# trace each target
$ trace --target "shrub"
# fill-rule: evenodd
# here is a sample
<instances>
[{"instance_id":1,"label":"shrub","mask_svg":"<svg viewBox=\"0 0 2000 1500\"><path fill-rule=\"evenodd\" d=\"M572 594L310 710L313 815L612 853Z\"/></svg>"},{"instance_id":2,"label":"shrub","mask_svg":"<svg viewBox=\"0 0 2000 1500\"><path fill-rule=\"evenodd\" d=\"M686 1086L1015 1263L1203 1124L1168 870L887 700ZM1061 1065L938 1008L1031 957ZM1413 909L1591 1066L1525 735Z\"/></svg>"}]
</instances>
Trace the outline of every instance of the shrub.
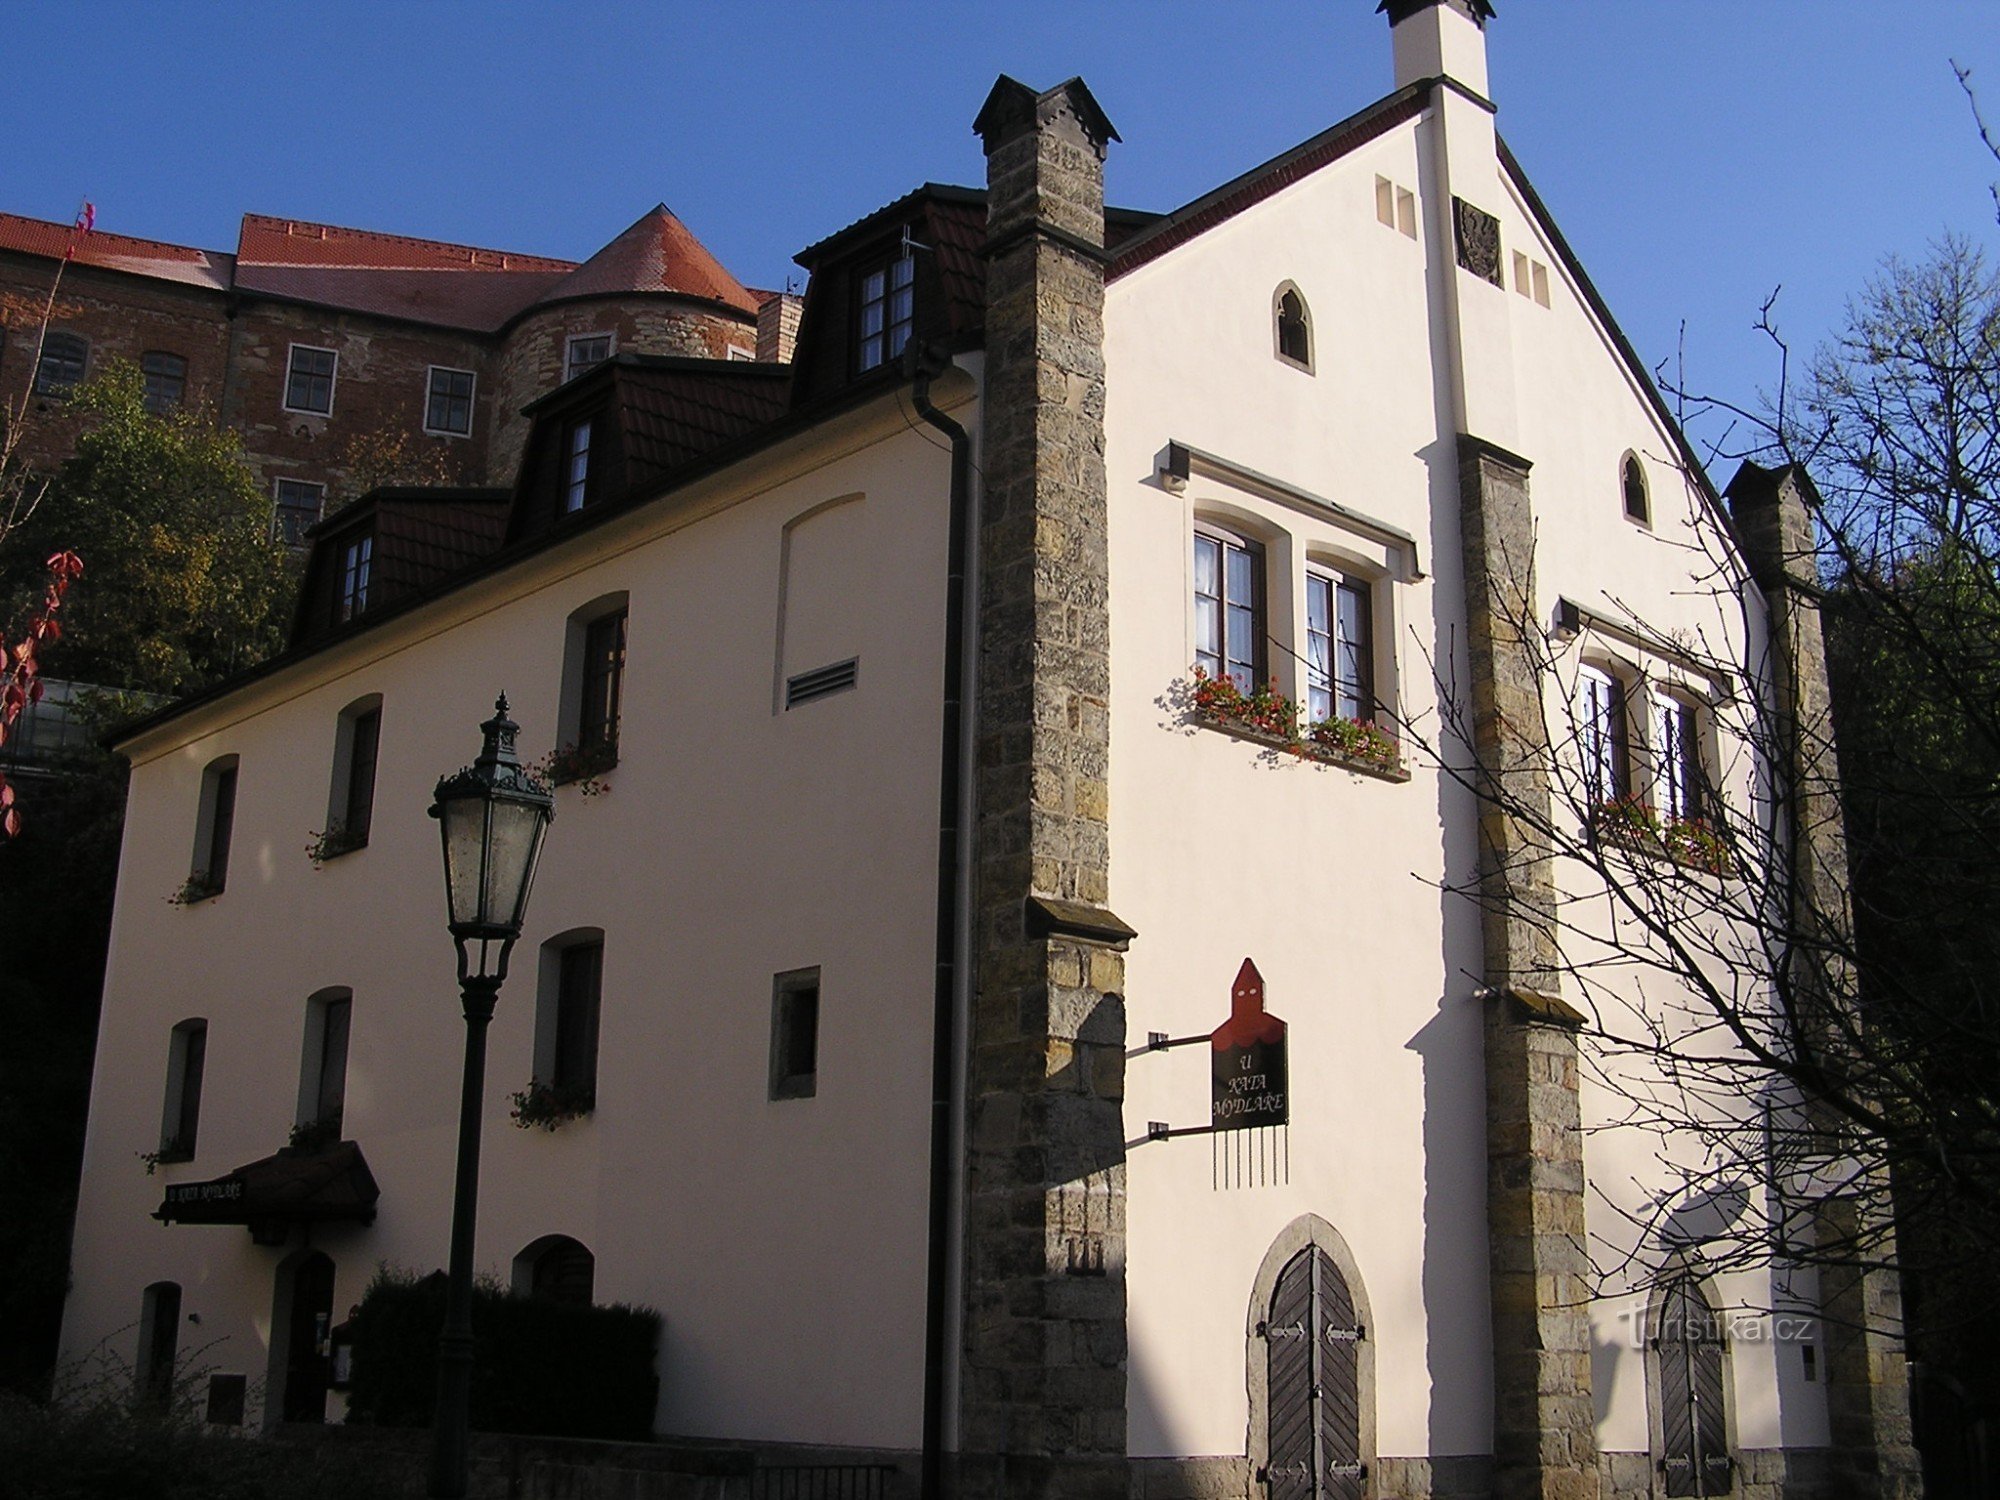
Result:
<instances>
[{"instance_id":1,"label":"shrub","mask_svg":"<svg viewBox=\"0 0 2000 1500\"><path fill-rule=\"evenodd\" d=\"M656 1358L662 1319L653 1309L623 1305L582 1307L511 1296L489 1283L474 1288L472 1321L475 1350L471 1396L471 1425L477 1431L617 1440L649 1440L658 1393ZM353 1368L348 1421L409 1428L429 1426L434 1413L438 1341L444 1316L445 1277L438 1272L424 1278L383 1270L368 1289L354 1320Z\"/></svg>"},{"instance_id":2,"label":"shrub","mask_svg":"<svg viewBox=\"0 0 2000 1500\"><path fill-rule=\"evenodd\" d=\"M81 1381L74 1371L58 1371L56 1399L45 1404L0 1391L0 1493L12 1500L399 1500L406 1492L395 1467L373 1455L290 1444L210 1431L197 1420L201 1371L190 1366L177 1373L174 1398L163 1405L134 1404L130 1373L109 1360Z\"/></svg>"}]
</instances>

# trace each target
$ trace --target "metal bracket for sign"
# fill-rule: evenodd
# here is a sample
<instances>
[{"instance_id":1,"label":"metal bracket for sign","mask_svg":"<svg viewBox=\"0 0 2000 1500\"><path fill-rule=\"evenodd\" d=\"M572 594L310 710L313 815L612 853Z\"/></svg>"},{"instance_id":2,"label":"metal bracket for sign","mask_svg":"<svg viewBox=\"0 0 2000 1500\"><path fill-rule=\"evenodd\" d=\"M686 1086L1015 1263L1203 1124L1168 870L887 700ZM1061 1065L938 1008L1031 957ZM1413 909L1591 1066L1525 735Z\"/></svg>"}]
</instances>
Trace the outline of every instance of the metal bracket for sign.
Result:
<instances>
[{"instance_id":1,"label":"metal bracket for sign","mask_svg":"<svg viewBox=\"0 0 2000 1500\"><path fill-rule=\"evenodd\" d=\"M1224 1129L1213 1124L1177 1128L1163 1121L1148 1121L1144 1139L1149 1142L1203 1134L1212 1138L1211 1155L1212 1188L1264 1186L1289 1182L1289 1126Z\"/></svg>"},{"instance_id":2,"label":"metal bracket for sign","mask_svg":"<svg viewBox=\"0 0 2000 1500\"><path fill-rule=\"evenodd\" d=\"M1166 1032L1148 1032L1146 1046L1140 1051L1149 1052L1199 1044L1209 1044L1212 1038L1206 1034L1170 1038Z\"/></svg>"}]
</instances>

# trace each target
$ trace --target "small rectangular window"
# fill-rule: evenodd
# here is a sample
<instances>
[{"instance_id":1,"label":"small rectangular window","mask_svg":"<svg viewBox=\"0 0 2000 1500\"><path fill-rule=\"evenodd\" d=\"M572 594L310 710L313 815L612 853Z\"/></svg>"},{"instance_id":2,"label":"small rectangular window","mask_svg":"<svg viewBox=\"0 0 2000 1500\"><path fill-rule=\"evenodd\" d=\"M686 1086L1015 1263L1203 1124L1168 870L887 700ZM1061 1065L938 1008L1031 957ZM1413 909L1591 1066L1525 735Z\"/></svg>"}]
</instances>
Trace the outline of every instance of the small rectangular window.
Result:
<instances>
[{"instance_id":1,"label":"small rectangular window","mask_svg":"<svg viewBox=\"0 0 2000 1500\"><path fill-rule=\"evenodd\" d=\"M221 1373L209 1375L204 1419L210 1424L222 1426L242 1426L244 1422L247 1390L247 1377L239 1373Z\"/></svg>"},{"instance_id":2,"label":"small rectangular window","mask_svg":"<svg viewBox=\"0 0 2000 1500\"><path fill-rule=\"evenodd\" d=\"M866 372L900 356L912 333L914 316L914 257L906 252L885 265L862 276L858 324L858 369Z\"/></svg>"},{"instance_id":3,"label":"small rectangular window","mask_svg":"<svg viewBox=\"0 0 2000 1500\"><path fill-rule=\"evenodd\" d=\"M191 1161L196 1149L205 1064L206 1022L192 1019L178 1024L171 1033L166 1091L164 1101L158 1159L163 1162Z\"/></svg>"},{"instance_id":4,"label":"small rectangular window","mask_svg":"<svg viewBox=\"0 0 2000 1500\"><path fill-rule=\"evenodd\" d=\"M227 764L209 767L204 774L196 857L190 880L190 887L199 887L201 895L214 895L225 888L232 840L238 771L233 756Z\"/></svg>"},{"instance_id":5,"label":"small rectangular window","mask_svg":"<svg viewBox=\"0 0 2000 1500\"><path fill-rule=\"evenodd\" d=\"M344 1099L349 1049L352 1002L347 996L336 996L314 1003L312 1019L315 1031L316 1068L308 1107L313 1113L301 1124L316 1125L334 1139L338 1139L344 1115Z\"/></svg>"},{"instance_id":6,"label":"small rectangular window","mask_svg":"<svg viewBox=\"0 0 2000 1500\"><path fill-rule=\"evenodd\" d=\"M362 614L367 607L372 559L372 534L363 534L343 542L338 554L339 563L335 604L335 623L344 623Z\"/></svg>"},{"instance_id":7,"label":"small rectangular window","mask_svg":"<svg viewBox=\"0 0 2000 1500\"><path fill-rule=\"evenodd\" d=\"M159 415L179 407L184 400L187 364L185 358L163 351L152 351L142 355L141 368L144 384L144 406L150 412Z\"/></svg>"},{"instance_id":8,"label":"small rectangular window","mask_svg":"<svg viewBox=\"0 0 2000 1500\"><path fill-rule=\"evenodd\" d=\"M349 847L359 847L367 843L372 819L372 805L379 748L381 714L378 707L357 715L351 720L342 834Z\"/></svg>"},{"instance_id":9,"label":"small rectangular window","mask_svg":"<svg viewBox=\"0 0 2000 1500\"><path fill-rule=\"evenodd\" d=\"M1530 259L1523 253L1516 251L1512 253L1514 285L1516 292L1525 297L1531 295Z\"/></svg>"},{"instance_id":10,"label":"small rectangular window","mask_svg":"<svg viewBox=\"0 0 2000 1500\"><path fill-rule=\"evenodd\" d=\"M621 609L591 622L585 630L577 747L585 753L616 753L621 709L622 675L626 652L627 612Z\"/></svg>"},{"instance_id":11,"label":"small rectangular window","mask_svg":"<svg viewBox=\"0 0 2000 1500\"><path fill-rule=\"evenodd\" d=\"M475 372L430 366L424 429L429 433L456 436L468 436L472 429L475 383Z\"/></svg>"},{"instance_id":12,"label":"small rectangular window","mask_svg":"<svg viewBox=\"0 0 2000 1500\"><path fill-rule=\"evenodd\" d=\"M43 396L64 397L85 379L88 357L88 342L80 336L62 331L49 331L43 336L34 384L35 394Z\"/></svg>"},{"instance_id":13,"label":"small rectangular window","mask_svg":"<svg viewBox=\"0 0 2000 1500\"><path fill-rule=\"evenodd\" d=\"M1383 226L1392 228L1396 227L1395 204L1395 185L1388 179L1378 175L1375 179L1375 196L1377 219Z\"/></svg>"},{"instance_id":14,"label":"small rectangular window","mask_svg":"<svg viewBox=\"0 0 2000 1500\"><path fill-rule=\"evenodd\" d=\"M1532 266L1533 300L1545 309L1551 307L1551 298L1548 266L1536 261Z\"/></svg>"},{"instance_id":15,"label":"small rectangular window","mask_svg":"<svg viewBox=\"0 0 2000 1500\"><path fill-rule=\"evenodd\" d=\"M603 959L602 942L582 942L563 948L560 957L552 1085L558 1090L576 1099L596 1096Z\"/></svg>"},{"instance_id":16,"label":"small rectangular window","mask_svg":"<svg viewBox=\"0 0 2000 1500\"><path fill-rule=\"evenodd\" d=\"M286 410L330 416L333 404L338 357L334 350L294 344L290 351L284 406Z\"/></svg>"},{"instance_id":17,"label":"small rectangular window","mask_svg":"<svg viewBox=\"0 0 2000 1500\"><path fill-rule=\"evenodd\" d=\"M589 463L592 432L592 424L588 419L573 424L569 429L565 450L566 459L564 478L564 513L577 513L584 505L588 496Z\"/></svg>"},{"instance_id":18,"label":"small rectangular window","mask_svg":"<svg viewBox=\"0 0 2000 1500\"><path fill-rule=\"evenodd\" d=\"M173 1401L178 1351L179 1326L182 1314L182 1288L176 1283L160 1282L146 1288L143 1294L140 1324L140 1358L135 1374L136 1397L141 1405L160 1412L169 1409Z\"/></svg>"},{"instance_id":19,"label":"small rectangular window","mask_svg":"<svg viewBox=\"0 0 2000 1500\"><path fill-rule=\"evenodd\" d=\"M282 478L275 481L275 499L273 529L275 537L287 546L304 546L306 541L306 533L321 517L324 502L325 484Z\"/></svg>"},{"instance_id":20,"label":"small rectangular window","mask_svg":"<svg viewBox=\"0 0 2000 1500\"><path fill-rule=\"evenodd\" d=\"M1396 209L1397 215L1397 227L1404 236L1414 240L1417 236L1415 201L1414 193L1406 189L1398 188Z\"/></svg>"},{"instance_id":21,"label":"small rectangular window","mask_svg":"<svg viewBox=\"0 0 2000 1500\"><path fill-rule=\"evenodd\" d=\"M566 381L611 358L614 345L613 335L605 333L572 336L567 340L564 377Z\"/></svg>"},{"instance_id":22,"label":"small rectangular window","mask_svg":"<svg viewBox=\"0 0 2000 1500\"><path fill-rule=\"evenodd\" d=\"M781 973L774 978L769 1097L773 1100L808 1098L816 1094L817 1052L820 992L820 971L817 967Z\"/></svg>"}]
</instances>

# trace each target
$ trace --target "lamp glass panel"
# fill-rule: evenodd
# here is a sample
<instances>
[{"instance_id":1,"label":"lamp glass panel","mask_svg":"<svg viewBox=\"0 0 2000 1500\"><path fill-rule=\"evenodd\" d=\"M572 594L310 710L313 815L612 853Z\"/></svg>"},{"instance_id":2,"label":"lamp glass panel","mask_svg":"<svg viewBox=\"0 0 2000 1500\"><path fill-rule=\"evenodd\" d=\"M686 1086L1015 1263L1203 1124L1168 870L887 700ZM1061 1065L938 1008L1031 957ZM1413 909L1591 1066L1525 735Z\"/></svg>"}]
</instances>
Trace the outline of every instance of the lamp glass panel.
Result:
<instances>
[{"instance_id":1,"label":"lamp glass panel","mask_svg":"<svg viewBox=\"0 0 2000 1500\"><path fill-rule=\"evenodd\" d=\"M458 797L444 802L442 819L445 861L451 924L458 926L484 921L485 909L481 900L484 871L485 820L488 803L478 797Z\"/></svg>"}]
</instances>

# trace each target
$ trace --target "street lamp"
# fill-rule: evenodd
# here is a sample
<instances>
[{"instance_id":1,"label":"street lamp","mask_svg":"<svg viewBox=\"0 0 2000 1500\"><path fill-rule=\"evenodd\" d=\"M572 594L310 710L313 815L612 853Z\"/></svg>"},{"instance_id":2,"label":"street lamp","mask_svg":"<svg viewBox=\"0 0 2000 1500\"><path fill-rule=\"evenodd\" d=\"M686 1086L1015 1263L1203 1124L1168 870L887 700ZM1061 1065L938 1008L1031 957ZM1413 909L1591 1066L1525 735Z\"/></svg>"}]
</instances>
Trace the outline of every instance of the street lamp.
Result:
<instances>
[{"instance_id":1,"label":"street lamp","mask_svg":"<svg viewBox=\"0 0 2000 1500\"><path fill-rule=\"evenodd\" d=\"M439 780L430 813L441 825L451 933L458 951L458 973L467 1028L445 1318L439 1345L439 1370L429 1496L458 1500L466 1494L470 1380L473 1357L470 1310L487 1031L513 946L520 933L544 837L553 815L551 794L517 759L514 746L519 727L509 719L505 694L499 696L494 717L483 724L483 750L472 766Z\"/></svg>"}]
</instances>

